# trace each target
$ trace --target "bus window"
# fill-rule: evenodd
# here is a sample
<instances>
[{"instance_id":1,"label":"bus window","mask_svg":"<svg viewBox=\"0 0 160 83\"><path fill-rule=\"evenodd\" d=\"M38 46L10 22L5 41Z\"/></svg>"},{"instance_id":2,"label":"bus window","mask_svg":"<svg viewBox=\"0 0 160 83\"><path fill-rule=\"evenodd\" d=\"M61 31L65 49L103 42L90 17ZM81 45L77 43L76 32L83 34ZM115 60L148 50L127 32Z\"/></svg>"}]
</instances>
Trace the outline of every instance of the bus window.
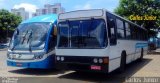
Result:
<instances>
[{"instance_id":1,"label":"bus window","mask_svg":"<svg viewBox=\"0 0 160 83\"><path fill-rule=\"evenodd\" d=\"M138 27L135 27L136 39L136 40L140 40L139 36L140 34L139 35L138 30L139 32Z\"/></svg>"},{"instance_id":2,"label":"bus window","mask_svg":"<svg viewBox=\"0 0 160 83\"><path fill-rule=\"evenodd\" d=\"M107 23L109 31L108 29L109 34L108 32L110 40L110 45L116 45L117 44L116 37L116 31L115 22L113 18L112 17L108 17L107 22L109 23Z\"/></svg>"},{"instance_id":3,"label":"bus window","mask_svg":"<svg viewBox=\"0 0 160 83\"><path fill-rule=\"evenodd\" d=\"M130 26L126 21L125 23L125 27L126 31L125 29L126 33L126 39L131 39L131 37Z\"/></svg>"},{"instance_id":4,"label":"bus window","mask_svg":"<svg viewBox=\"0 0 160 83\"><path fill-rule=\"evenodd\" d=\"M118 19L116 19L117 31L117 38L122 39L124 39L125 38L124 31L123 21L122 21Z\"/></svg>"},{"instance_id":5,"label":"bus window","mask_svg":"<svg viewBox=\"0 0 160 83\"><path fill-rule=\"evenodd\" d=\"M130 25L131 37L132 41L133 40L135 39L135 35L134 26L132 25Z\"/></svg>"},{"instance_id":6,"label":"bus window","mask_svg":"<svg viewBox=\"0 0 160 83\"><path fill-rule=\"evenodd\" d=\"M144 31L143 37L144 35L144 37L145 42L148 38L147 32Z\"/></svg>"},{"instance_id":7,"label":"bus window","mask_svg":"<svg viewBox=\"0 0 160 83\"><path fill-rule=\"evenodd\" d=\"M93 19L89 20L77 20L69 21L69 23L67 22L60 22L59 25L59 30L60 28L59 32L58 43L58 47L64 48L68 47L66 48L101 48L106 47L107 44L106 39L106 32L105 21L102 19Z\"/></svg>"},{"instance_id":8,"label":"bus window","mask_svg":"<svg viewBox=\"0 0 160 83\"><path fill-rule=\"evenodd\" d=\"M138 36L139 40L143 40L143 30L141 29L139 29L138 32L139 35Z\"/></svg>"}]
</instances>

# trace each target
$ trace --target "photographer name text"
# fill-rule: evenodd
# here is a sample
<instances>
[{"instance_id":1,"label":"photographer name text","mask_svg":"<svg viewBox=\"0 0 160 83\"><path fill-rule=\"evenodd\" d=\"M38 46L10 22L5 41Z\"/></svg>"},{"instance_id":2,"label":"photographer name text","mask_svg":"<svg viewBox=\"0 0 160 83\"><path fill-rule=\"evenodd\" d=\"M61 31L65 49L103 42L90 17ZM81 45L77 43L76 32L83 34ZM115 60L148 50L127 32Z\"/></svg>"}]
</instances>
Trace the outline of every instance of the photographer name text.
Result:
<instances>
[{"instance_id":1,"label":"photographer name text","mask_svg":"<svg viewBox=\"0 0 160 83\"><path fill-rule=\"evenodd\" d=\"M129 18L131 20L157 20L157 16L154 16L150 15L152 16L146 15L142 16L136 15L130 15Z\"/></svg>"}]
</instances>

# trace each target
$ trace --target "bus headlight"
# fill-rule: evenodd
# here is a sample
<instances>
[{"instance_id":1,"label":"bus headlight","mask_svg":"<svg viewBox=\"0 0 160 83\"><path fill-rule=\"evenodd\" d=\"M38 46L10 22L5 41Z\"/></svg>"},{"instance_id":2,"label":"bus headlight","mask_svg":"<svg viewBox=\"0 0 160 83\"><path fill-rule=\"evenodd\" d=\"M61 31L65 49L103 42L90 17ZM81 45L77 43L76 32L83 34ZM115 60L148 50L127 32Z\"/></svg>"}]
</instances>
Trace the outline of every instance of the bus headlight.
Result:
<instances>
[{"instance_id":1,"label":"bus headlight","mask_svg":"<svg viewBox=\"0 0 160 83\"><path fill-rule=\"evenodd\" d=\"M36 59L42 59L44 57L41 55L33 57Z\"/></svg>"},{"instance_id":2,"label":"bus headlight","mask_svg":"<svg viewBox=\"0 0 160 83\"><path fill-rule=\"evenodd\" d=\"M61 57L61 61L64 61L64 57Z\"/></svg>"},{"instance_id":3,"label":"bus headlight","mask_svg":"<svg viewBox=\"0 0 160 83\"><path fill-rule=\"evenodd\" d=\"M14 59L15 54L11 53L7 53L7 58L10 59Z\"/></svg>"},{"instance_id":4,"label":"bus headlight","mask_svg":"<svg viewBox=\"0 0 160 83\"><path fill-rule=\"evenodd\" d=\"M7 58L10 59L11 59L12 54L7 53Z\"/></svg>"},{"instance_id":5,"label":"bus headlight","mask_svg":"<svg viewBox=\"0 0 160 83\"><path fill-rule=\"evenodd\" d=\"M34 54L34 59L42 59L44 55L44 53L36 53L38 54Z\"/></svg>"},{"instance_id":6,"label":"bus headlight","mask_svg":"<svg viewBox=\"0 0 160 83\"><path fill-rule=\"evenodd\" d=\"M103 59L99 59L99 63L103 63Z\"/></svg>"},{"instance_id":7,"label":"bus headlight","mask_svg":"<svg viewBox=\"0 0 160 83\"><path fill-rule=\"evenodd\" d=\"M56 57L57 61L61 60L60 59L60 57Z\"/></svg>"},{"instance_id":8,"label":"bus headlight","mask_svg":"<svg viewBox=\"0 0 160 83\"><path fill-rule=\"evenodd\" d=\"M98 59L94 58L93 61L95 63L99 62L98 61Z\"/></svg>"},{"instance_id":9,"label":"bus headlight","mask_svg":"<svg viewBox=\"0 0 160 83\"><path fill-rule=\"evenodd\" d=\"M40 59L44 57L42 56L41 54L38 58Z\"/></svg>"}]
</instances>

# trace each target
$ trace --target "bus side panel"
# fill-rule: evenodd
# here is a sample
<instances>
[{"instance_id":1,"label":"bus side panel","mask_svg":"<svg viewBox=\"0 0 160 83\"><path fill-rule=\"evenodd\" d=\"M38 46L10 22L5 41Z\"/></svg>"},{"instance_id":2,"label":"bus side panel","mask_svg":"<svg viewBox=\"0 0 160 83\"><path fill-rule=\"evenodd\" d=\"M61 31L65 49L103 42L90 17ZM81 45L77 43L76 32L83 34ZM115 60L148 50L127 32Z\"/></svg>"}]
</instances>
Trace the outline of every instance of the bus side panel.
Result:
<instances>
[{"instance_id":1,"label":"bus side panel","mask_svg":"<svg viewBox=\"0 0 160 83\"><path fill-rule=\"evenodd\" d=\"M134 55L135 57L135 41L133 40L118 40L119 44L118 47L121 48L120 51L120 56L123 50L124 51L126 52L126 64L131 63L133 60Z\"/></svg>"},{"instance_id":2,"label":"bus side panel","mask_svg":"<svg viewBox=\"0 0 160 83\"><path fill-rule=\"evenodd\" d=\"M140 58L141 56L141 52L143 47L143 55L146 55L147 50L148 46L147 42L143 41L138 41L140 42L136 43L135 48L135 55L134 60L136 60Z\"/></svg>"},{"instance_id":3,"label":"bus side panel","mask_svg":"<svg viewBox=\"0 0 160 83\"><path fill-rule=\"evenodd\" d=\"M108 46L108 50L109 50L107 54L109 55L109 72L111 72L119 67L120 67L120 63L119 65L121 59L120 54L120 50L119 49L121 48L117 48L117 45L113 46Z\"/></svg>"},{"instance_id":4,"label":"bus side panel","mask_svg":"<svg viewBox=\"0 0 160 83\"><path fill-rule=\"evenodd\" d=\"M126 51L126 55L127 53L126 58L126 64L127 64L131 62L135 60L133 59L135 55L135 47L136 41L130 40L117 40L117 45L113 46L110 46L109 49L110 50L109 53L110 51L109 56L110 60L109 65L109 72L110 72L120 67L121 57L121 55L122 51Z\"/></svg>"},{"instance_id":5,"label":"bus side panel","mask_svg":"<svg viewBox=\"0 0 160 83\"><path fill-rule=\"evenodd\" d=\"M141 48L135 48L135 55L133 59L136 60L139 58L140 58L141 52Z\"/></svg>"},{"instance_id":6,"label":"bus side panel","mask_svg":"<svg viewBox=\"0 0 160 83\"><path fill-rule=\"evenodd\" d=\"M110 59L109 62L109 68L108 72L111 72L121 66L119 65L121 64L117 64L120 63L121 58L116 58L114 59Z\"/></svg>"}]
</instances>

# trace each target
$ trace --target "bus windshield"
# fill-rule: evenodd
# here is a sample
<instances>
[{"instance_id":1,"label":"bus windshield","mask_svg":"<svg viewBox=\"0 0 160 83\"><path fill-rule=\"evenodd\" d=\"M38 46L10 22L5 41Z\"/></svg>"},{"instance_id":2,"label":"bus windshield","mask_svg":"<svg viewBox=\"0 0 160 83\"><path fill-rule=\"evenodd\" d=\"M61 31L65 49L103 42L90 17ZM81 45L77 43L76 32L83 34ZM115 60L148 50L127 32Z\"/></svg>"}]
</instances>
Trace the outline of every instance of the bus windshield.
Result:
<instances>
[{"instance_id":1,"label":"bus windshield","mask_svg":"<svg viewBox=\"0 0 160 83\"><path fill-rule=\"evenodd\" d=\"M28 50L26 49L33 50L40 50L44 48L45 44L45 42L48 30L50 27L51 26L50 23L27 23L23 24L19 25L19 26L15 32L12 39L10 46L10 49L15 50Z\"/></svg>"},{"instance_id":2,"label":"bus windshield","mask_svg":"<svg viewBox=\"0 0 160 83\"><path fill-rule=\"evenodd\" d=\"M59 22L58 27L59 25L59 30L58 43L58 47L61 48L102 48L106 47L107 42L106 39L106 33L107 35L106 30L105 21L102 19L91 19L89 20L81 20L67 21L69 20L65 21Z\"/></svg>"}]
</instances>

